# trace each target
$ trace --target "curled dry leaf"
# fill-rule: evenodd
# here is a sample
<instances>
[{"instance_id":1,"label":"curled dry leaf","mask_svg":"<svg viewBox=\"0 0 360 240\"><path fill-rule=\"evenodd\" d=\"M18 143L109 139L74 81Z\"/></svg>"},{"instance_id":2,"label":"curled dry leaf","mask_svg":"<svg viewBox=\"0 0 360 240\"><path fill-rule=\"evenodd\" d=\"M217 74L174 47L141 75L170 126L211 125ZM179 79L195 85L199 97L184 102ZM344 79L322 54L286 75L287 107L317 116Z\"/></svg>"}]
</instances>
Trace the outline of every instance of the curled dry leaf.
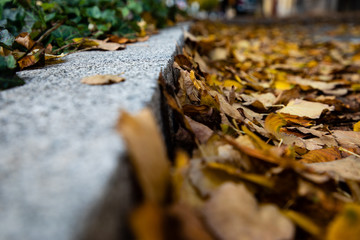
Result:
<instances>
[{"instance_id":1,"label":"curled dry leaf","mask_svg":"<svg viewBox=\"0 0 360 240\"><path fill-rule=\"evenodd\" d=\"M91 85L106 85L110 84L117 83L121 82L125 80L125 78L114 75L107 74L105 75L97 75L85 77L81 79L81 83Z\"/></svg>"},{"instance_id":2,"label":"curled dry leaf","mask_svg":"<svg viewBox=\"0 0 360 240\"><path fill-rule=\"evenodd\" d=\"M219 239L226 240L250 239L255 240L265 239L268 240L280 240L293 239L295 230L294 226L291 221L281 214L278 208L274 205L270 204L259 206L253 195L248 191L244 185L238 185L231 183L225 183L216 191L212 195L210 199L205 205L203 210L206 222L215 233Z\"/></svg>"},{"instance_id":3,"label":"curled dry leaf","mask_svg":"<svg viewBox=\"0 0 360 240\"><path fill-rule=\"evenodd\" d=\"M128 150L131 157L131 161L134 166L137 176L139 182L146 200L152 202L159 203L163 203L164 201L169 182L169 164L164 143L152 113L149 109L145 109L136 115L132 116L125 112L121 114L118 122L117 129L122 135L128 147Z\"/></svg>"},{"instance_id":4,"label":"curled dry leaf","mask_svg":"<svg viewBox=\"0 0 360 240\"><path fill-rule=\"evenodd\" d=\"M26 49L30 49L34 46L35 42L36 41L33 41L30 37L29 33L25 32L22 33L21 33L15 38L15 42L16 42L21 45L25 47Z\"/></svg>"},{"instance_id":5,"label":"curled dry leaf","mask_svg":"<svg viewBox=\"0 0 360 240\"><path fill-rule=\"evenodd\" d=\"M287 122L284 119L280 114L271 113L266 117L265 122L265 129L269 132L275 136L278 136L279 134L280 128L284 126Z\"/></svg>"}]
</instances>

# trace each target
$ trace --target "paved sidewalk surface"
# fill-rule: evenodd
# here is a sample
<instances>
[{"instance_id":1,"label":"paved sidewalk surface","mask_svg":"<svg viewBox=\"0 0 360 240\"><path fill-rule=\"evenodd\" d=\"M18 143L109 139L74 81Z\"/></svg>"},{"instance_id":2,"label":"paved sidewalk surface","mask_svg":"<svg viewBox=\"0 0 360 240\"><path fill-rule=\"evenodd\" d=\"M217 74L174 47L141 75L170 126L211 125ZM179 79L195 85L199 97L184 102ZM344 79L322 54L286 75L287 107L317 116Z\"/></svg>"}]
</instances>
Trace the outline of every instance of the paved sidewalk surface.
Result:
<instances>
[{"instance_id":1,"label":"paved sidewalk surface","mask_svg":"<svg viewBox=\"0 0 360 240\"><path fill-rule=\"evenodd\" d=\"M182 26L162 31L145 42L129 45L126 50L111 52L92 51L73 54L64 58L65 62L43 68L19 72L19 76L26 80L26 85L9 90L0 92L0 239L13 240L40 240L44 239L59 240L84 238L107 239L118 237L120 222L131 203L130 177L127 164L123 159L124 147L119 135L115 131L114 127L121 108L133 112L140 110L150 102L156 93L158 73L167 66L182 35ZM98 74L120 74L127 79L124 83L102 86L91 86L79 83L82 77Z\"/></svg>"}]
</instances>

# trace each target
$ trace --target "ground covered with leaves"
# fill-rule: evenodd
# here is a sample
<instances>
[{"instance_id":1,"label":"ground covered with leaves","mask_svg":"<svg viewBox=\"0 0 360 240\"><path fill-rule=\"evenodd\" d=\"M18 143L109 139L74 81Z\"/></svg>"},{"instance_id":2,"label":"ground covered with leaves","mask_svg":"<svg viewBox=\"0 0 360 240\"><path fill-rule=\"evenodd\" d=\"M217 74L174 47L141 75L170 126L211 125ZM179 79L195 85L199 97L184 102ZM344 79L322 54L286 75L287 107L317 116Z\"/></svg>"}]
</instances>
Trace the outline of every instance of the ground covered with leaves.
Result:
<instances>
[{"instance_id":1,"label":"ground covered with leaves","mask_svg":"<svg viewBox=\"0 0 360 240\"><path fill-rule=\"evenodd\" d=\"M136 239L222 239L227 240L250 239L303 239L354 240L360 237L360 92L360 43L349 41L353 37L360 37L360 26L352 24L312 25L264 25L230 26L216 23L198 22L191 27L190 33L185 34L186 43L182 54L175 57L174 67L180 75L175 86L169 86L160 78L165 97L175 116L176 145L178 149L173 164L169 160L150 111L145 111L136 116L122 114L118 126L128 145L131 157L143 195L143 201L133 213L130 221Z\"/></svg>"}]
</instances>

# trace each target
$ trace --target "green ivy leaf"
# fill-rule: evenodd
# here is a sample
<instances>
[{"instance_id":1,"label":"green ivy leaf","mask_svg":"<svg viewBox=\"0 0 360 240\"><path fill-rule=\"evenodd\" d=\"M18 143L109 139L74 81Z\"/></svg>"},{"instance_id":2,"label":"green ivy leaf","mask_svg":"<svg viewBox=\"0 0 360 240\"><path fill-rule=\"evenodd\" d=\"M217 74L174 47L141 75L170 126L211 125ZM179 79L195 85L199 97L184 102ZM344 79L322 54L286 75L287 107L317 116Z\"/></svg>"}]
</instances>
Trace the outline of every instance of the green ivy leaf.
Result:
<instances>
[{"instance_id":1,"label":"green ivy leaf","mask_svg":"<svg viewBox=\"0 0 360 240\"><path fill-rule=\"evenodd\" d=\"M11 50L11 47L15 39L13 35L6 29L2 29L4 30L0 30L0 46L4 46L3 47Z\"/></svg>"},{"instance_id":2,"label":"green ivy leaf","mask_svg":"<svg viewBox=\"0 0 360 240\"><path fill-rule=\"evenodd\" d=\"M119 8L119 10L121 13L124 19L125 18L130 14L130 12L129 8L125 7L121 8Z\"/></svg>"},{"instance_id":3,"label":"green ivy leaf","mask_svg":"<svg viewBox=\"0 0 360 240\"><path fill-rule=\"evenodd\" d=\"M87 8L86 10L86 14L90 17L96 19L102 18L101 17L101 12L98 6L94 6L90 8Z\"/></svg>"},{"instance_id":4,"label":"green ivy leaf","mask_svg":"<svg viewBox=\"0 0 360 240\"><path fill-rule=\"evenodd\" d=\"M0 74L0 89L2 90L14 87L23 85L25 84L24 80L23 80L20 78L15 74L11 76L1 76Z\"/></svg>"},{"instance_id":5,"label":"green ivy leaf","mask_svg":"<svg viewBox=\"0 0 360 240\"><path fill-rule=\"evenodd\" d=\"M10 56L6 56L5 59L7 66L7 68L11 69L15 69L17 66L17 62L13 55L8 55Z\"/></svg>"}]
</instances>

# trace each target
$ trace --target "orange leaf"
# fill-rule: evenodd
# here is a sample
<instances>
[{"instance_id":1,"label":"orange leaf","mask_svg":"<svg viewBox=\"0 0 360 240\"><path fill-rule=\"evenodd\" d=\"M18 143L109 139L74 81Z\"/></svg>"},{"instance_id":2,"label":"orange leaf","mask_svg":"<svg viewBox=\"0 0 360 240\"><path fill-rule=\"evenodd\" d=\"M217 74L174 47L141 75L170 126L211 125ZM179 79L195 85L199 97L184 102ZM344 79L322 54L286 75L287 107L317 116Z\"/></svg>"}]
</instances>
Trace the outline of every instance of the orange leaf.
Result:
<instances>
[{"instance_id":1,"label":"orange leaf","mask_svg":"<svg viewBox=\"0 0 360 240\"><path fill-rule=\"evenodd\" d=\"M304 158L300 161L304 163L308 163L327 162L334 161L341 158L341 155L338 149L334 147L330 148L328 148L322 149L312 150L302 156Z\"/></svg>"}]
</instances>

